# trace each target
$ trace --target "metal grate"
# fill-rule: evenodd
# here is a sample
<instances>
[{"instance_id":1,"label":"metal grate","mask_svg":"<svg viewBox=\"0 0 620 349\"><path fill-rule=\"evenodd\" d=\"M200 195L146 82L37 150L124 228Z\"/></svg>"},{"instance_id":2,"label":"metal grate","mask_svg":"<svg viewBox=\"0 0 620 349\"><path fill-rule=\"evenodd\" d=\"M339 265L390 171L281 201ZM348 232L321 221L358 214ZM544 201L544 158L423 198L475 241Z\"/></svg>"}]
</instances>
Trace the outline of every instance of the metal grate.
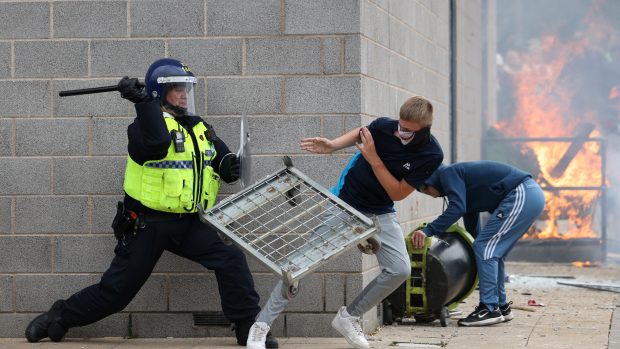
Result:
<instances>
[{"instance_id":1,"label":"metal grate","mask_svg":"<svg viewBox=\"0 0 620 349\"><path fill-rule=\"evenodd\" d=\"M222 238L233 242L254 256L275 273L282 276L286 285L291 285L318 267L326 260L345 251L349 247L365 240L376 233L373 221L351 207L293 167L289 159L289 166L271 175L216 205L208 211L201 211L201 219L216 228L221 234Z\"/></svg>"}]
</instances>

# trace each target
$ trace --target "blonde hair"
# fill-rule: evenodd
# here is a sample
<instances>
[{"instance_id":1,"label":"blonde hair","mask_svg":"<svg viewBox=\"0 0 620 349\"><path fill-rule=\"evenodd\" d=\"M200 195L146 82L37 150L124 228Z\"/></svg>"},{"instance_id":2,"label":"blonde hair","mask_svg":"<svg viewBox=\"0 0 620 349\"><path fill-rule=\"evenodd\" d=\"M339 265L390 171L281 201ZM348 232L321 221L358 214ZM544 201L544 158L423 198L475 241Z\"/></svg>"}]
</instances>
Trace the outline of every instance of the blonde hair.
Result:
<instances>
[{"instance_id":1,"label":"blonde hair","mask_svg":"<svg viewBox=\"0 0 620 349\"><path fill-rule=\"evenodd\" d=\"M419 96L415 96L406 100L403 104L400 109L400 118L409 121L414 121L420 124L425 127L432 125L433 117L433 107L431 103L426 98Z\"/></svg>"}]
</instances>

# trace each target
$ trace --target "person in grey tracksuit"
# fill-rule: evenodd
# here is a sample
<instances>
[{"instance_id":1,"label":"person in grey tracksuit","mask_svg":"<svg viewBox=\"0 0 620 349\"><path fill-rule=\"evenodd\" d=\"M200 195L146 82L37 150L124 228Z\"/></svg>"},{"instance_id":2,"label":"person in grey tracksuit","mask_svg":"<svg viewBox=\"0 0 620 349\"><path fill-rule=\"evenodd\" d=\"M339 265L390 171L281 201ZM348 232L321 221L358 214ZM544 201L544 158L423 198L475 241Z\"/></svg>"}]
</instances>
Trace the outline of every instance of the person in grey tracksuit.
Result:
<instances>
[{"instance_id":1,"label":"person in grey tracksuit","mask_svg":"<svg viewBox=\"0 0 620 349\"><path fill-rule=\"evenodd\" d=\"M331 189L332 193L357 210L377 219L379 231L376 237L382 245L375 254L382 272L365 287L362 291L349 305L341 307L331 324L354 348L369 348L360 325L360 317L374 307L401 285L410 274L410 262L402 230L396 216L393 202L404 199L428 178L443 160L443 153L438 141L430 134L433 112L432 104L423 97L416 96L410 98L401 106L399 119L378 118L365 127L358 127L332 140L320 137L301 139L301 148L312 153L327 154L356 144L359 151L353 156L343 171L337 184ZM252 349L263 349L262 338L289 301L281 295L282 282L279 282L262 310L258 315L249 336L247 348Z\"/></svg>"}]
</instances>

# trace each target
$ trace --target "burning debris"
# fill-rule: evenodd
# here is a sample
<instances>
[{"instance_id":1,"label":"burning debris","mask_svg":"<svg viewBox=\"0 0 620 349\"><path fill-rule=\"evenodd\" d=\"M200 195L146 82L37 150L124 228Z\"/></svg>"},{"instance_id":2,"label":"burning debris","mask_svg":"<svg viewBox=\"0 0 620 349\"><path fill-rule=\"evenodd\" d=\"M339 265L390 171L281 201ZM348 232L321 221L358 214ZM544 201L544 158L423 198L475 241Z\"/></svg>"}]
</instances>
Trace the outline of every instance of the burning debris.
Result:
<instances>
[{"instance_id":1,"label":"burning debris","mask_svg":"<svg viewBox=\"0 0 620 349\"><path fill-rule=\"evenodd\" d=\"M582 148L586 140L595 128L595 125L591 123L582 123L577 126L575 139L571 143L569 147L560 160L550 172L551 176L555 178L558 178L562 176L566 170L568 166Z\"/></svg>"},{"instance_id":2,"label":"burning debris","mask_svg":"<svg viewBox=\"0 0 620 349\"><path fill-rule=\"evenodd\" d=\"M605 189L610 183L606 180L605 155L605 137L619 132L620 116L620 32L618 24L604 18L604 1L592 1L590 8L570 36L566 28L555 27L554 33L547 29L541 30L538 37L531 37L527 49L510 48L498 58L500 86L499 107L498 123L492 127L496 134L485 153L485 158L518 164L526 159L529 165L520 167L534 174L545 190L546 208L539 221L525 237L543 239L605 238ZM510 146L496 147L498 139L511 142Z\"/></svg>"},{"instance_id":3,"label":"burning debris","mask_svg":"<svg viewBox=\"0 0 620 349\"><path fill-rule=\"evenodd\" d=\"M571 265L578 267L599 267L600 265L601 264L595 261L575 261L571 263L573 264Z\"/></svg>"}]
</instances>

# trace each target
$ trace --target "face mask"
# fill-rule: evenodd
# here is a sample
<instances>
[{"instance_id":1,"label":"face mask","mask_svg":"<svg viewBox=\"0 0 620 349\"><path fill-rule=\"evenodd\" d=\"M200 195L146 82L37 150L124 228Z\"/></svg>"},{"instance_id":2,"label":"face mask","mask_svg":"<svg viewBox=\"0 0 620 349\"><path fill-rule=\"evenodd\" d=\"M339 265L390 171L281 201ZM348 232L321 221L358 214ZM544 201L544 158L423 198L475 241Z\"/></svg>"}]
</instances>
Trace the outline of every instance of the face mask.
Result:
<instances>
[{"instance_id":1,"label":"face mask","mask_svg":"<svg viewBox=\"0 0 620 349\"><path fill-rule=\"evenodd\" d=\"M412 141L414 137L415 133L416 132L410 131L402 131L399 123L398 126L398 131L400 139L402 144L405 145Z\"/></svg>"},{"instance_id":2,"label":"face mask","mask_svg":"<svg viewBox=\"0 0 620 349\"><path fill-rule=\"evenodd\" d=\"M415 132L406 132L412 134L411 138L403 140L402 134L399 128L399 134L401 137L401 143L404 145L410 144L410 146L416 146L423 145L428 143L430 139L430 125Z\"/></svg>"}]
</instances>

